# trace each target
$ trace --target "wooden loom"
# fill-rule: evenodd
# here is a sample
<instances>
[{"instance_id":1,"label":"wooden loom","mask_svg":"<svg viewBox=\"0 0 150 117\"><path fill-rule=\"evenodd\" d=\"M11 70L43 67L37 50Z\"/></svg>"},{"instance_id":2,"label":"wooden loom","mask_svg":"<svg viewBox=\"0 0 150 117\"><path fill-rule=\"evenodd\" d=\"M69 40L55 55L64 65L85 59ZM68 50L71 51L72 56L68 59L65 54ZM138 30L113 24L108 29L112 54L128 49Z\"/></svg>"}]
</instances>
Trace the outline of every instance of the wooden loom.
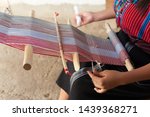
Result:
<instances>
[{"instance_id":1,"label":"wooden loom","mask_svg":"<svg viewBox=\"0 0 150 117\"><path fill-rule=\"evenodd\" d=\"M27 44L26 46L25 44L24 53L24 57L23 64L23 68L26 70L30 70L32 65L33 53L33 48L31 44ZM35 12L36 11L32 10L31 15L32 18L36 17L35 16Z\"/></svg>"},{"instance_id":2,"label":"wooden loom","mask_svg":"<svg viewBox=\"0 0 150 117\"><path fill-rule=\"evenodd\" d=\"M96 60L101 63L108 64L121 65L125 65L129 71L133 69L129 61L129 58L126 52L122 48L118 50L114 47L110 41L111 40L104 39L100 39L100 38L89 35L82 32L76 28L70 25L62 24L58 24L56 17L56 14L54 15L55 19L55 24L34 18L17 16L12 16L2 13L0 13L0 43L2 43L22 50L28 45L33 48L33 53L34 53L53 56L61 56L62 60L78 61L79 63L79 60L74 60L76 59L80 59L80 62L96 61ZM111 32L110 36L111 34L115 35L109 26L107 26L108 32ZM64 61L63 65L67 72L67 67ZM79 70L79 65L78 67L76 70ZM116 35L115 38L117 37ZM72 57L75 56L77 57Z\"/></svg>"}]
</instances>

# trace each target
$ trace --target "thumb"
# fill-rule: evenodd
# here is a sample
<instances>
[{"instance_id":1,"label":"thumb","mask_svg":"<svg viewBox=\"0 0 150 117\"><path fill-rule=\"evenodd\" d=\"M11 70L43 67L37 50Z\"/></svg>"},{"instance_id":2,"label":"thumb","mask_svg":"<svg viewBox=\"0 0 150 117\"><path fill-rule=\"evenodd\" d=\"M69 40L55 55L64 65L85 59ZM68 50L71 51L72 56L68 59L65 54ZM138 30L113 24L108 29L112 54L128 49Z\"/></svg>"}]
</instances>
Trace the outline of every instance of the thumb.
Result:
<instances>
[{"instance_id":1,"label":"thumb","mask_svg":"<svg viewBox=\"0 0 150 117\"><path fill-rule=\"evenodd\" d=\"M89 71L87 71L88 74L92 80L95 86L97 83L100 79L100 78L101 77L97 76L96 75Z\"/></svg>"},{"instance_id":2,"label":"thumb","mask_svg":"<svg viewBox=\"0 0 150 117\"><path fill-rule=\"evenodd\" d=\"M100 73L104 71L98 71L95 69L94 68L93 74L99 77L103 77L103 75L104 74Z\"/></svg>"},{"instance_id":3,"label":"thumb","mask_svg":"<svg viewBox=\"0 0 150 117\"><path fill-rule=\"evenodd\" d=\"M99 72L94 68L93 74L97 76L99 76Z\"/></svg>"},{"instance_id":4,"label":"thumb","mask_svg":"<svg viewBox=\"0 0 150 117\"><path fill-rule=\"evenodd\" d=\"M97 76L94 75L91 71L87 71L88 75L93 79L95 79Z\"/></svg>"}]
</instances>

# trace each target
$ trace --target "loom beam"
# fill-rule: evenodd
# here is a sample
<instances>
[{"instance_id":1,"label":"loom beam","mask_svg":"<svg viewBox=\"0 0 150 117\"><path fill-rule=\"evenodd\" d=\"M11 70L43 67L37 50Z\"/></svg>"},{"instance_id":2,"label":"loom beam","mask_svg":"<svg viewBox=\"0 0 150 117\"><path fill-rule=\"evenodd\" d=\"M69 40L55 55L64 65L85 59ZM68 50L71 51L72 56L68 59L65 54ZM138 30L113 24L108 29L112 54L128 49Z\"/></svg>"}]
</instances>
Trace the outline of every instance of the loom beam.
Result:
<instances>
[{"instance_id":1,"label":"loom beam","mask_svg":"<svg viewBox=\"0 0 150 117\"><path fill-rule=\"evenodd\" d=\"M133 65L132 65L128 55L127 54L126 50L125 49L122 45L118 38L117 37L117 36L113 31L108 23L105 23L106 31L108 34L111 41L115 48L116 44L117 46L118 44L119 48L121 51L118 51L116 47L115 50L116 48L116 52L118 52L118 55L122 52L122 56L120 56L120 59L123 55L126 59L125 58L124 63L128 71L130 71L134 69Z\"/></svg>"},{"instance_id":2,"label":"loom beam","mask_svg":"<svg viewBox=\"0 0 150 117\"><path fill-rule=\"evenodd\" d=\"M27 44L26 46L25 44L24 54L23 67L25 70L30 70L32 66L33 54L33 48L31 44ZM36 11L32 10L31 15L34 19L35 16L35 12Z\"/></svg>"},{"instance_id":3,"label":"loom beam","mask_svg":"<svg viewBox=\"0 0 150 117\"><path fill-rule=\"evenodd\" d=\"M23 67L25 70L30 70L31 68L32 61L33 51L32 45L29 44L25 46L24 53Z\"/></svg>"}]
</instances>

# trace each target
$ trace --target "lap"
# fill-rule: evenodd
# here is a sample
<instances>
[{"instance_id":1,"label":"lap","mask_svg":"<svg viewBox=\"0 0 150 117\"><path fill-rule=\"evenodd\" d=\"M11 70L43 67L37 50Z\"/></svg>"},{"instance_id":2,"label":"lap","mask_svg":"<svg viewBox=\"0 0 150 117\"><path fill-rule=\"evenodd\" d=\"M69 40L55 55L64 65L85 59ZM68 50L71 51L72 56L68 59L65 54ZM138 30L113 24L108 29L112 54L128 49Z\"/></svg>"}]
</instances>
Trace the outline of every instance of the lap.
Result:
<instances>
[{"instance_id":1,"label":"lap","mask_svg":"<svg viewBox=\"0 0 150 117\"><path fill-rule=\"evenodd\" d=\"M120 86L110 90L105 93L101 94L98 93L94 90L94 86L90 77L86 74L84 76L77 78L76 79L72 84L70 88L70 93L69 91L70 99L73 100L104 100L108 99L112 100L117 99L131 99L147 99L147 97L150 97L150 92L149 94L150 86L150 85L141 85L137 83L130 84L128 85ZM74 75L73 77L75 77Z\"/></svg>"},{"instance_id":2,"label":"lap","mask_svg":"<svg viewBox=\"0 0 150 117\"><path fill-rule=\"evenodd\" d=\"M123 86L118 87L106 92L107 93L101 94L99 94L94 91L94 86L91 80L87 74L76 79L74 83L70 85L70 77L64 74L64 72L62 72L62 73L58 80L57 79L57 84L62 88L70 95L70 99L143 99L149 97L150 97L150 92L149 94L150 85L149 87L150 81L144 81L139 83L135 83ZM144 65L148 63L150 63L150 55L146 53L145 53L139 48L135 46L132 50L133 51L128 52L135 67L137 68ZM111 70L126 71L126 68L122 66L106 65L103 68L104 71L106 69ZM91 67L91 62L87 62L89 63L81 63L81 68L90 67ZM74 72L73 66L72 62L68 62L69 71ZM124 37L129 38L120 33L119 34L121 35L123 40L125 40ZM124 43L126 42L121 42Z\"/></svg>"}]
</instances>

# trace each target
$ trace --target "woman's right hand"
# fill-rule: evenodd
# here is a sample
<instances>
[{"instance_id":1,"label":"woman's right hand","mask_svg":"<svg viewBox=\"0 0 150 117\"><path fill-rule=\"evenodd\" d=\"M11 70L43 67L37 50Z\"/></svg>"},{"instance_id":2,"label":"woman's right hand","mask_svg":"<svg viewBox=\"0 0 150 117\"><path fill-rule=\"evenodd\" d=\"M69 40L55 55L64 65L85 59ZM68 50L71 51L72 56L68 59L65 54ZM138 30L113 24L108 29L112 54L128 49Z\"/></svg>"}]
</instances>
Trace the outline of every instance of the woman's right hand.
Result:
<instances>
[{"instance_id":1,"label":"woman's right hand","mask_svg":"<svg viewBox=\"0 0 150 117\"><path fill-rule=\"evenodd\" d=\"M80 26L82 26L88 24L92 22L94 22L94 12L81 12L83 13L79 13L80 18L81 16L81 21ZM75 21L73 21L75 25L77 25L76 22L76 16L74 16L73 20Z\"/></svg>"}]
</instances>

